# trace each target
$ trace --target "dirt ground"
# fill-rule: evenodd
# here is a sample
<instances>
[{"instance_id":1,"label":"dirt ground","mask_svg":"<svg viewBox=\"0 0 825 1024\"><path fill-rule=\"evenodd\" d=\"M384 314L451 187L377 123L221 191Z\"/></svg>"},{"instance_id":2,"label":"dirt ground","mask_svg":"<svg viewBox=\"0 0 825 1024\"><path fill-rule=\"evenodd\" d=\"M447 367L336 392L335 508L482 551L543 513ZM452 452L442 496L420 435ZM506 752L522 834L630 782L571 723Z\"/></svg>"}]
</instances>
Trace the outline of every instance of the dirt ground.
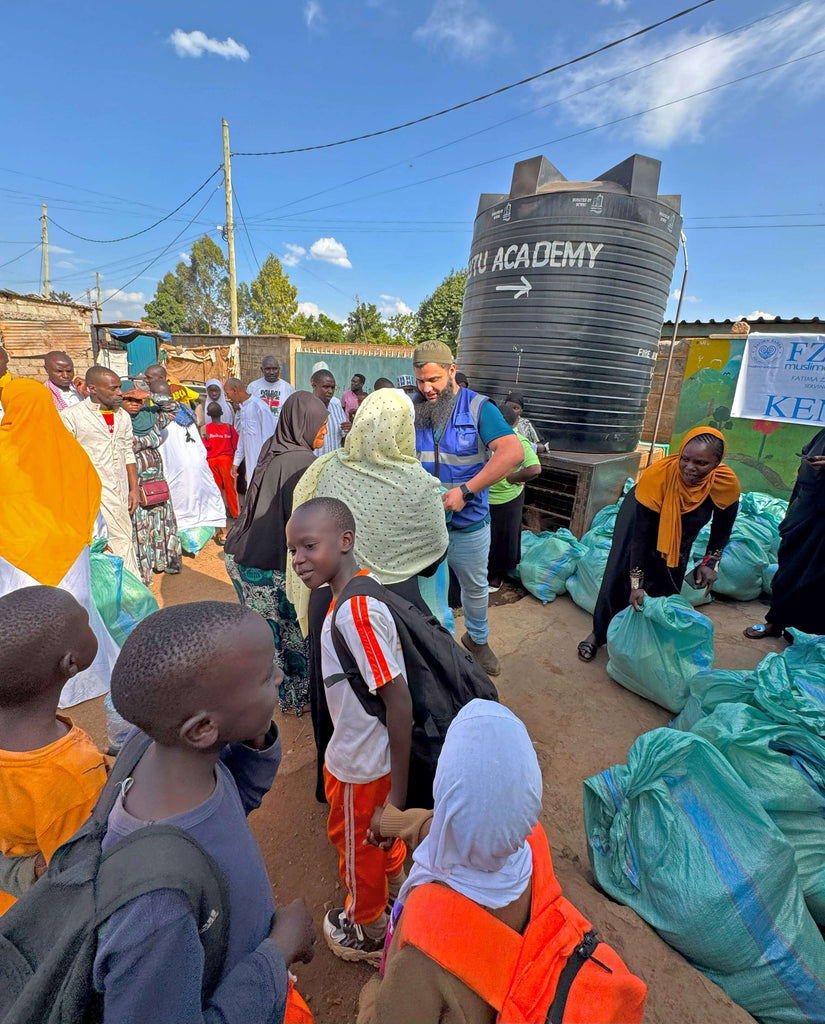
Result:
<instances>
[{"instance_id":1,"label":"dirt ground","mask_svg":"<svg viewBox=\"0 0 825 1024\"><path fill-rule=\"evenodd\" d=\"M616 685L606 674L604 651L589 665L576 658L576 643L590 632L590 618L565 595L546 607L530 596L490 608L491 643L502 660L502 675L496 680L502 701L524 720L532 736L544 776L544 824L550 840L556 872L568 898L575 903L649 987L645 1020L651 1024L733 1024L753 1019L655 934L634 912L610 900L594 888L588 862L582 815L582 781L609 766L625 762L628 748L641 733L666 724L672 714ZM279 716L284 752L282 767L271 793L250 820L272 880L276 903L303 896L312 909L319 931L325 911L343 900L335 856L325 833L325 809L314 800L314 746L309 715L302 718ZM342 1024L355 1021L358 993L374 969L337 960L320 939L313 963L297 967L298 985L320 1024ZM763 605L718 601L704 608L715 623L716 667L750 669L768 652L785 646L776 640L749 642L740 635L744 625L762 620ZM162 604L175 604L207 599L234 601L236 596L224 570L222 550L211 544L194 560L186 559L182 575L158 579L153 587ZM73 708L72 717L104 745L105 729L101 699Z\"/></svg>"}]
</instances>

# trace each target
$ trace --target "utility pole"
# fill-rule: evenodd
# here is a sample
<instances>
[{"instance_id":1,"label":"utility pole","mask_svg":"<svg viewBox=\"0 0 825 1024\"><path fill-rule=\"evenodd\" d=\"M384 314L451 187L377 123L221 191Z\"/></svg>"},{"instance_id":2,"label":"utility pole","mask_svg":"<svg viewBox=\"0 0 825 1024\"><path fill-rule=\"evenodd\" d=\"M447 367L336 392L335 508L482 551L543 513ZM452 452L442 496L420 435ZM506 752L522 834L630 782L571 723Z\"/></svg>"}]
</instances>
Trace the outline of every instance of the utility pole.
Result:
<instances>
[{"instance_id":1,"label":"utility pole","mask_svg":"<svg viewBox=\"0 0 825 1024\"><path fill-rule=\"evenodd\" d=\"M44 294L45 298L49 298L49 269L48 246L47 206L44 202L42 205L42 241L43 257L44 279Z\"/></svg>"},{"instance_id":2,"label":"utility pole","mask_svg":"<svg viewBox=\"0 0 825 1024\"><path fill-rule=\"evenodd\" d=\"M100 273L96 271L96 308L98 319L98 323L102 323L102 305L101 298L100 277Z\"/></svg>"},{"instance_id":3,"label":"utility pole","mask_svg":"<svg viewBox=\"0 0 825 1024\"><path fill-rule=\"evenodd\" d=\"M234 238L233 212L230 155L228 124L226 118L222 120L225 195L226 207L226 230L228 250L230 305L230 333L235 336L238 332L238 313L236 272Z\"/></svg>"}]
</instances>

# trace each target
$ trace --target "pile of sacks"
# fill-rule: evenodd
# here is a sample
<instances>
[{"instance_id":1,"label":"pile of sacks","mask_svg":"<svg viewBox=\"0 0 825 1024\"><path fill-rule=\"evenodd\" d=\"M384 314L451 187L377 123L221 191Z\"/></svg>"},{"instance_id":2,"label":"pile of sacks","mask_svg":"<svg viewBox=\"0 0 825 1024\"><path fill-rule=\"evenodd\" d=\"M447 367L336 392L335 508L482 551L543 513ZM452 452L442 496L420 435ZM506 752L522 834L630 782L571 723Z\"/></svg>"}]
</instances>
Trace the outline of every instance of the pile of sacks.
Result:
<instances>
[{"instance_id":1,"label":"pile of sacks","mask_svg":"<svg viewBox=\"0 0 825 1024\"><path fill-rule=\"evenodd\" d=\"M768 1024L795 1024L825 1020L825 942L818 927L825 926L825 638L794 631L794 644L781 654L769 654L753 672L704 671L689 679L687 701L670 729L657 729L640 737L630 750L626 765L616 766L585 782L584 811L591 863L598 882L611 896L631 907L750 1013Z\"/></svg>"}]
</instances>

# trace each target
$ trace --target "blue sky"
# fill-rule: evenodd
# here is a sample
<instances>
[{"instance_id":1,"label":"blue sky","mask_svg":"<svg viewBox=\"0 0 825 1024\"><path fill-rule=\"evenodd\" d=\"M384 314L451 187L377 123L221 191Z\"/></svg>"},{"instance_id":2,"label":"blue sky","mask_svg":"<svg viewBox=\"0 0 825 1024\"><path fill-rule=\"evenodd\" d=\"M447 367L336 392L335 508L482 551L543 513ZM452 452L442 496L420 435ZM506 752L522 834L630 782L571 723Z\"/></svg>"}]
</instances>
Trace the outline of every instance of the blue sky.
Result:
<instances>
[{"instance_id":1,"label":"blue sky","mask_svg":"<svg viewBox=\"0 0 825 1024\"><path fill-rule=\"evenodd\" d=\"M79 241L61 229L104 240L138 232L174 208L203 182L221 161L221 117L228 119L233 152L268 151L327 143L420 117L558 64L687 7L687 0L523 0L518 5L482 0L258 0L234 5L216 2L95 4L31 1L5 10L2 102L5 146L0 161L0 265L0 288L40 291L40 202L49 202L51 285L81 297L101 270L105 318L138 317L160 278L204 230L218 241L225 216L219 175L175 216L139 237L111 244ZM283 259L305 309L344 318L358 296L390 312L414 309L450 269L466 264L479 192L507 192L514 161L543 152L571 180L589 180L636 151L662 160L661 192L682 194L691 266L683 318L721 318L759 311L789 317L823 315L825 204L821 187L825 114L825 52L825 19L823 1L717 0L697 12L570 68L454 113L373 140L296 155L232 158L233 185L250 237L237 216L238 279L250 281L269 250Z\"/></svg>"}]
</instances>

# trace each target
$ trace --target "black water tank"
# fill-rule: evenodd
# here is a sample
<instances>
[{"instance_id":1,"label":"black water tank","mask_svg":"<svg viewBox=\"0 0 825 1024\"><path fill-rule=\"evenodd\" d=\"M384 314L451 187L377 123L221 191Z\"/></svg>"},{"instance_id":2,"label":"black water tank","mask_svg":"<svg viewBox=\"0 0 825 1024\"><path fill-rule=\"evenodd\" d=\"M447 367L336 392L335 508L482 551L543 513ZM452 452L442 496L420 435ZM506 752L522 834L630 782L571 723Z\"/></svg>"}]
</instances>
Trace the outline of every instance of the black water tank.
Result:
<instances>
[{"instance_id":1,"label":"black water tank","mask_svg":"<svg viewBox=\"0 0 825 1024\"><path fill-rule=\"evenodd\" d=\"M541 437L548 437L555 450L606 453L633 451L639 439L682 227L679 196L657 196L660 162L637 154L591 182L569 182L542 156L516 164L510 195L482 195L476 219L459 335L458 364L474 389L500 401L509 389L525 392L528 414Z\"/></svg>"}]
</instances>

